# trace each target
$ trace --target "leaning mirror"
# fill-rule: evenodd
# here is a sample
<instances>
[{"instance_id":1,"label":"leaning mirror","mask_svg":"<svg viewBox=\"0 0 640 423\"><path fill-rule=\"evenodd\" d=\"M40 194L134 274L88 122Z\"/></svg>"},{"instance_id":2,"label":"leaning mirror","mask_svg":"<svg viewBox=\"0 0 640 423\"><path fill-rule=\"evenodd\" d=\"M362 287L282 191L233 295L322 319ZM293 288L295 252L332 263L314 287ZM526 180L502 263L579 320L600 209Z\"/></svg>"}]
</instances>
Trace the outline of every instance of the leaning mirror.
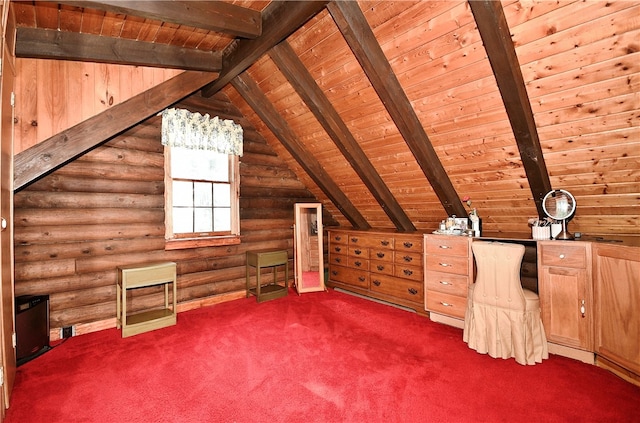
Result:
<instances>
[{"instance_id":1,"label":"leaning mirror","mask_svg":"<svg viewBox=\"0 0 640 423\"><path fill-rule=\"evenodd\" d=\"M575 238L567 230L567 221L574 213L576 209L576 201L572 194L565 190L559 189L548 192L543 199L542 204L544 212L551 218L562 223L562 231L554 238L561 240L570 240Z\"/></svg>"},{"instance_id":2,"label":"leaning mirror","mask_svg":"<svg viewBox=\"0 0 640 423\"><path fill-rule=\"evenodd\" d=\"M325 291L323 251L323 238L322 207L320 203L295 203L295 210L294 241L294 285L299 295L304 292Z\"/></svg>"}]
</instances>

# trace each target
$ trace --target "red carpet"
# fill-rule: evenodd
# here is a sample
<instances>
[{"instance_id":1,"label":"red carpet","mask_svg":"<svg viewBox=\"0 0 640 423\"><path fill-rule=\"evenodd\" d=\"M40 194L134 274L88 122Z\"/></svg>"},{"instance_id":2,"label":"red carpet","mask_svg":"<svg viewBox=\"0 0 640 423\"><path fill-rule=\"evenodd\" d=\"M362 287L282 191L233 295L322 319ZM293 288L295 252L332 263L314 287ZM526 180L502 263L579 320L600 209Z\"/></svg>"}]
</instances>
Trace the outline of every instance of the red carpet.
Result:
<instances>
[{"instance_id":1,"label":"red carpet","mask_svg":"<svg viewBox=\"0 0 640 423\"><path fill-rule=\"evenodd\" d=\"M448 422L637 422L640 415L640 389L597 367L555 355L536 366L520 366L513 360L497 360L470 350L462 340L461 330L434 323L422 316L331 290L299 296L292 291L287 297L258 304L254 297L178 314L178 325L124 339L116 329L76 337L19 368L6 423L46 422Z\"/></svg>"}]
</instances>

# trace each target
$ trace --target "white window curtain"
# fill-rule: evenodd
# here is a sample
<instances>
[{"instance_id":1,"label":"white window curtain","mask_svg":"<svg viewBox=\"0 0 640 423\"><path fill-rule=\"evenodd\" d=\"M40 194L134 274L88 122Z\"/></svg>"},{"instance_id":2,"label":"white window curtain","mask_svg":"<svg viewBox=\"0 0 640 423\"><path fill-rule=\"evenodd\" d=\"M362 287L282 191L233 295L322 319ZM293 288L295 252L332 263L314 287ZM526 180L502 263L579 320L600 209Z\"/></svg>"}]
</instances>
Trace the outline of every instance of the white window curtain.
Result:
<instances>
[{"instance_id":1,"label":"white window curtain","mask_svg":"<svg viewBox=\"0 0 640 423\"><path fill-rule=\"evenodd\" d=\"M162 145L192 149L213 151L224 154L243 156L243 128L231 120L224 120L217 117L211 118L208 114L192 113L184 109L169 108L162 111Z\"/></svg>"}]
</instances>

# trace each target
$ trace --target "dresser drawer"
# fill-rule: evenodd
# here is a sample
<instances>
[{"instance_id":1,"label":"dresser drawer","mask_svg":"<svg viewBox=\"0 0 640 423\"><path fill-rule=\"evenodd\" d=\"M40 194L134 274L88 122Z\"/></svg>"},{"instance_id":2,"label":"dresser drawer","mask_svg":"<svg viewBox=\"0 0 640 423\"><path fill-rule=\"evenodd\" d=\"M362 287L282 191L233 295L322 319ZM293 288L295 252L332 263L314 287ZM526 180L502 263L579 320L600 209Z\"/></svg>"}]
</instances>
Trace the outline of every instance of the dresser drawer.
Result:
<instances>
[{"instance_id":1,"label":"dresser drawer","mask_svg":"<svg viewBox=\"0 0 640 423\"><path fill-rule=\"evenodd\" d=\"M397 277L404 278L420 282L423 281L423 274L422 267L401 265L396 264L394 268L394 275Z\"/></svg>"},{"instance_id":2,"label":"dresser drawer","mask_svg":"<svg viewBox=\"0 0 640 423\"><path fill-rule=\"evenodd\" d=\"M330 270L330 279L334 281L355 286L367 289L369 288L369 273L365 270L353 269L341 266L332 266Z\"/></svg>"},{"instance_id":3,"label":"dresser drawer","mask_svg":"<svg viewBox=\"0 0 640 423\"><path fill-rule=\"evenodd\" d=\"M398 252L411 252L422 253L423 247L422 236L412 235L396 235L394 240L395 244L395 250Z\"/></svg>"},{"instance_id":4,"label":"dresser drawer","mask_svg":"<svg viewBox=\"0 0 640 423\"><path fill-rule=\"evenodd\" d=\"M335 244L340 244L347 245L348 243L348 233L344 232L337 231L330 231L329 241L332 245Z\"/></svg>"},{"instance_id":5,"label":"dresser drawer","mask_svg":"<svg viewBox=\"0 0 640 423\"><path fill-rule=\"evenodd\" d=\"M346 245L338 244L334 244L332 243L330 247L329 252L331 254L341 254L345 255L348 254L348 248Z\"/></svg>"},{"instance_id":6,"label":"dresser drawer","mask_svg":"<svg viewBox=\"0 0 640 423\"><path fill-rule=\"evenodd\" d=\"M469 257L433 255L428 255L426 258L426 268L428 271L432 271L457 274L462 275L468 275L469 271Z\"/></svg>"},{"instance_id":7,"label":"dresser drawer","mask_svg":"<svg viewBox=\"0 0 640 423\"><path fill-rule=\"evenodd\" d=\"M586 247L582 245L551 244L541 243L540 247L541 251L541 261L543 266L555 266L577 268L585 268L587 261L587 254Z\"/></svg>"},{"instance_id":8,"label":"dresser drawer","mask_svg":"<svg viewBox=\"0 0 640 423\"><path fill-rule=\"evenodd\" d=\"M329 260L331 265L340 265L347 266L348 264L348 256L340 254L330 253L330 258Z\"/></svg>"},{"instance_id":9,"label":"dresser drawer","mask_svg":"<svg viewBox=\"0 0 640 423\"><path fill-rule=\"evenodd\" d=\"M427 291L426 302L427 310L457 318L464 319L467 303L467 298L459 296L441 293L434 291Z\"/></svg>"},{"instance_id":10,"label":"dresser drawer","mask_svg":"<svg viewBox=\"0 0 640 423\"><path fill-rule=\"evenodd\" d=\"M369 250L368 248L364 248L360 246L353 246L349 245L348 252L349 256L363 258L368 259L369 257Z\"/></svg>"},{"instance_id":11,"label":"dresser drawer","mask_svg":"<svg viewBox=\"0 0 640 423\"><path fill-rule=\"evenodd\" d=\"M469 240L467 237L453 236L444 236L427 236L426 247L426 251L427 255L435 254L436 255L445 255L469 257Z\"/></svg>"},{"instance_id":12,"label":"dresser drawer","mask_svg":"<svg viewBox=\"0 0 640 423\"><path fill-rule=\"evenodd\" d=\"M392 249L394 245L393 241L393 237L391 234L389 235L373 233L373 234L364 232L362 233L349 233L349 246L358 246L364 248L379 248L379 247Z\"/></svg>"},{"instance_id":13,"label":"dresser drawer","mask_svg":"<svg viewBox=\"0 0 640 423\"><path fill-rule=\"evenodd\" d=\"M349 267L355 269L369 270L369 260L365 258L361 257L359 257L349 256L347 262Z\"/></svg>"},{"instance_id":14,"label":"dresser drawer","mask_svg":"<svg viewBox=\"0 0 640 423\"><path fill-rule=\"evenodd\" d=\"M371 259L370 264L370 271L372 272L390 275L394 275L394 267L392 262L379 261Z\"/></svg>"},{"instance_id":15,"label":"dresser drawer","mask_svg":"<svg viewBox=\"0 0 640 423\"><path fill-rule=\"evenodd\" d=\"M427 271L426 278L426 289L429 291L435 291L448 294L467 297L469 278L466 276L458 275L432 271Z\"/></svg>"},{"instance_id":16,"label":"dresser drawer","mask_svg":"<svg viewBox=\"0 0 640 423\"><path fill-rule=\"evenodd\" d=\"M394 254L392 250L380 248L372 248L368 251L370 251L370 257L372 260L385 261L391 263L393 262L393 256Z\"/></svg>"},{"instance_id":17,"label":"dresser drawer","mask_svg":"<svg viewBox=\"0 0 640 423\"><path fill-rule=\"evenodd\" d=\"M397 266L401 266L408 265L418 266L422 265L422 252L417 253L417 252L396 251L394 255L394 261Z\"/></svg>"},{"instance_id":18,"label":"dresser drawer","mask_svg":"<svg viewBox=\"0 0 640 423\"><path fill-rule=\"evenodd\" d=\"M418 303L423 303L424 297L423 285L424 284L404 279L396 278L392 276L380 275L371 274L371 291L377 292L398 298Z\"/></svg>"}]
</instances>

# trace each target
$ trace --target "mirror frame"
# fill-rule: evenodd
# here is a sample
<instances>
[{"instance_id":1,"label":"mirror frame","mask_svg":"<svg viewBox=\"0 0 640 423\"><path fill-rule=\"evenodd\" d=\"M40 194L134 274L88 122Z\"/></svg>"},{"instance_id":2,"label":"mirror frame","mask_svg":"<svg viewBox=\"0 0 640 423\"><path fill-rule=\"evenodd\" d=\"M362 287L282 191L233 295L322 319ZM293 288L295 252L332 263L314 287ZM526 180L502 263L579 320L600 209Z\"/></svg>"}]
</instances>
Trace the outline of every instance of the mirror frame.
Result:
<instances>
[{"instance_id":1,"label":"mirror frame","mask_svg":"<svg viewBox=\"0 0 640 423\"><path fill-rule=\"evenodd\" d=\"M322 215L322 203L295 203L295 210L294 237L294 285L298 294L309 292L326 291L324 269L323 232ZM306 254L316 248L318 260L317 281L314 276L315 270L308 270L309 258ZM312 215L315 216L315 225L313 225Z\"/></svg>"}]
</instances>

